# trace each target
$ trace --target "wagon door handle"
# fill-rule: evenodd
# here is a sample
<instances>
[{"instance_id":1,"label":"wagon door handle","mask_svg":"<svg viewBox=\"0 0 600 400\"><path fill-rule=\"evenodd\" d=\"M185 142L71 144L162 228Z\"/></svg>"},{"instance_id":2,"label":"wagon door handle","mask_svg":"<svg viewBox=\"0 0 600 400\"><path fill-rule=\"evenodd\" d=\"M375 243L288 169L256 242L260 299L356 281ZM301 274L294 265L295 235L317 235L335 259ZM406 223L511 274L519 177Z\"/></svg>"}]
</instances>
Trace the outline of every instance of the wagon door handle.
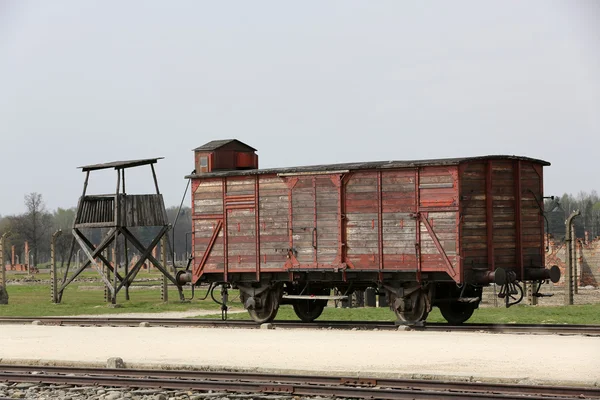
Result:
<instances>
[{"instance_id":1,"label":"wagon door handle","mask_svg":"<svg viewBox=\"0 0 600 400\"><path fill-rule=\"evenodd\" d=\"M312 237L312 246L316 251L317 247L317 243L316 245L317 237L317 228L313 228Z\"/></svg>"}]
</instances>

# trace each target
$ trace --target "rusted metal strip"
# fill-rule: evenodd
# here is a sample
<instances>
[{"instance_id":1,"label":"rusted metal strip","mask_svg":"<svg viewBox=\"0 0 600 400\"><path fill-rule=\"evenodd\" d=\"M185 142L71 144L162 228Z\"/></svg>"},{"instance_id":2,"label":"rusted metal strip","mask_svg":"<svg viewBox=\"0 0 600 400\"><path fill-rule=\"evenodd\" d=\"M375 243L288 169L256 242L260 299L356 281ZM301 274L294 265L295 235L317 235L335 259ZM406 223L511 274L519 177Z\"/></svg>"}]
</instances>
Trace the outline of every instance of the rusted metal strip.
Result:
<instances>
[{"instance_id":1,"label":"rusted metal strip","mask_svg":"<svg viewBox=\"0 0 600 400\"><path fill-rule=\"evenodd\" d=\"M314 175L312 178L313 200L313 228L312 235L313 248L312 250L314 254L313 258L314 262L314 265L316 268L318 263L317 238L317 192L316 178Z\"/></svg>"},{"instance_id":2,"label":"rusted metal strip","mask_svg":"<svg viewBox=\"0 0 600 400\"><path fill-rule=\"evenodd\" d=\"M444 261L446 266L446 270L451 277L456 276L456 272L452 264L440 243L431 226L429 223L425 214L420 214L420 219L423 223L432 239L438 251L442 257Z\"/></svg>"},{"instance_id":3,"label":"rusted metal strip","mask_svg":"<svg viewBox=\"0 0 600 400\"><path fill-rule=\"evenodd\" d=\"M493 234L493 196L492 189L493 191L492 182L492 161L488 160L486 164L486 217L487 239L487 251L488 267L490 267L492 271L495 270L494 243Z\"/></svg>"},{"instance_id":4,"label":"rusted metal strip","mask_svg":"<svg viewBox=\"0 0 600 400\"><path fill-rule=\"evenodd\" d=\"M523 245L522 241L522 209L521 178L521 161L518 160L513 163L514 181L515 216L516 234L516 242L517 246L516 251L517 265L520 272L520 278L524 279Z\"/></svg>"},{"instance_id":5,"label":"rusted metal strip","mask_svg":"<svg viewBox=\"0 0 600 400\"><path fill-rule=\"evenodd\" d=\"M421 271L422 267L421 262L421 247L420 249L421 241L421 235L420 230L421 224L419 216L420 210L420 191L419 187L420 179L420 171L418 167L415 171L415 183L414 181L415 189L415 211L416 219L415 217L416 230L415 245L416 267L417 267L416 276L417 281L420 282L421 280Z\"/></svg>"},{"instance_id":6,"label":"rusted metal strip","mask_svg":"<svg viewBox=\"0 0 600 400\"><path fill-rule=\"evenodd\" d=\"M223 207L223 228L224 232L223 237L223 244L224 270L223 272L224 276L223 278L226 283L228 279L228 236L227 225L228 212L227 208L225 204L226 193L227 181L227 177L222 178L222 185Z\"/></svg>"},{"instance_id":7,"label":"rusted metal strip","mask_svg":"<svg viewBox=\"0 0 600 400\"><path fill-rule=\"evenodd\" d=\"M256 246L255 250L256 260L256 280L260 282L260 272L261 268L260 261L260 245L261 239L259 201L260 201L259 188L259 176L256 174L255 179L254 195L255 213L255 242Z\"/></svg>"},{"instance_id":8,"label":"rusted metal strip","mask_svg":"<svg viewBox=\"0 0 600 400\"><path fill-rule=\"evenodd\" d=\"M379 264L379 268L380 274L384 270L383 259L383 237L382 208L382 172L378 170L377 175L377 195L378 217L378 248ZM382 278L380 275L380 280Z\"/></svg>"},{"instance_id":9,"label":"rusted metal strip","mask_svg":"<svg viewBox=\"0 0 600 400\"><path fill-rule=\"evenodd\" d=\"M545 259L545 231L546 233L545 225L544 210L542 209L539 214L538 219L540 228L541 226L540 239L540 266L546 266ZM542 205L544 198L543 177L543 171L542 166L538 165L533 165L534 169L537 173L539 177L539 189L540 201Z\"/></svg>"}]
</instances>

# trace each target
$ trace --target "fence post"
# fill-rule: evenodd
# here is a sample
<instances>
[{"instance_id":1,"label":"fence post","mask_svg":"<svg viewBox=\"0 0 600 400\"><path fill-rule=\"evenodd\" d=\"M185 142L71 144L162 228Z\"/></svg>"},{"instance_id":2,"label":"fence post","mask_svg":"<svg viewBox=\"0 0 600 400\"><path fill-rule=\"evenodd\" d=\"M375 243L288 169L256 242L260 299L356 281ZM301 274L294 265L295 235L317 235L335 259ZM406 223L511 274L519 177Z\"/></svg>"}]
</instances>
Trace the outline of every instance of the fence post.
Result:
<instances>
[{"instance_id":1,"label":"fence post","mask_svg":"<svg viewBox=\"0 0 600 400\"><path fill-rule=\"evenodd\" d=\"M167 270L167 259L166 242L166 238L164 235L161 241L161 251L162 265L165 270ZM166 275L163 274L163 280L161 288L161 297L163 302L168 302L168 283Z\"/></svg>"},{"instance_id":2,"label":"fence post","mask_svg":"<svg viewBox=\"0 0 600 400\"><path fill-rule=\"evenodd\" d=\"M581 214L579 210L574 210L569 216L566 221L566 227L567 229L565 241L566 242L567 258L567 262L565 274L565 305L573 305L573 260L574 256L573 251L573 238L575 235L573 227L573 219Z\"/></svg>"},{"instance_id":3,"label":"fence post","mask_svg":"<svg viewBox=\"0 0 600 400\"><path fill-rule=\"evenodd\" d=\"M105 283L104 288L104 302L109 303L111 300L111 294L109 288L108 288ZM102 270L104 274L105 272L108 281L110 282L111 280L111 275L110 271L104 263L102 260ZM106 249L103 252L104 257L106 258L108 257L108 253Z\"/></svg>"},{"instance_id":4,"label":"fence post","mask_svg":"<svg viewBox=\"0 0 600 400\"><path fill-rule=\"evenodd\" d=\"M6 286L6 268L4 254L5 240L9 235L8 231L0 236L0 296L0 304L8 304L8 296Z\"/></svg>"},{"instance_id":5,"label":"fence post","mask_svg":"<svg viewBox=\"0 0 600 400\"><path fill-rule=\"evenodd\" d=\"M52 303L56 304L58 303L57 282L57 266L56 259L55 244L57 237L61 235L62 231L60 229L53 233L51 243L51 295Z\"/></svg>"},{"instance_id":6,"label":"fence post","mask_svg":"<svg viewBox=\"0 0 600 400\"><path fill-rule=\"evenodd\" d=\"M577 250L578 246L577 239L574 228L572 232L573 238L572 236L573 256L573 276L572 274L573 280L572 278L573 286L573 292L574 294L578 294L578 279L580 271L579 270Z\"/></svg>"}]
</instances>

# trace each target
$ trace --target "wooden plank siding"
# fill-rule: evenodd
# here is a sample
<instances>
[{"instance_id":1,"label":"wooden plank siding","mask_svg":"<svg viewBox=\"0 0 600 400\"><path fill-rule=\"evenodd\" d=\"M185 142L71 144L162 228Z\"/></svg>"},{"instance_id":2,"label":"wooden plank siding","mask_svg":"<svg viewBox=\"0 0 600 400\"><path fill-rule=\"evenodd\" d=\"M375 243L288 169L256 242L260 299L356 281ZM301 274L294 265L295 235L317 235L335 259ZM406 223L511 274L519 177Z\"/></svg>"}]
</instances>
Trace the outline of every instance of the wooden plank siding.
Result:
<instances>
[{"instance_id":1,"label":"wooden plank siding","mask_svg":"<svg viewBox=\"0 0 600 400\"><path fill-rule=\"evenodd\" d=\"M504 268L516 270L521 262L524 267L543 267L543 217L539 209L543 196L542 164L521 159L488 158L470 160L454 165L444 165L354 170L336 173L268 174L194 178L193 187L195 267L204 258L206 262L203 267L194 269L195 276L204 273L253 273L259 280L261 272L285 272L291 269L349 269L371 271L405 271L418 273L445 272L458 283L464 280L463 270Z\"/></svg>"},{"instance_id":2,"label":"wooden plank siding","mask_svg":"<svg viewBox=\"0 0 600 400\"><path fill-rule=\"evenodd\" d=\"M194 263L194 274L197 276L204 272L209 273L224 272L224 233L222 228L212 246L212 248L208 249L213 234L218 225L218 222L223 220L223 183L221 179L201 180L194 188L192 196L193 200L193 222L194 226L193 233ZM201 271L198 267L198 265L205 255L206 251L209 251L206 262Z\"/></svg>"},{"instance_id":3,"label":"wooden plank siding","mask_svg":"<svg viewBox=\"0 0 600 400\"><path fill-rule=\"evenodd\" d=\"M289 212L289 189L284 179L277 177L259 177L259 218L260 240L260 264L261 270L273 271L276 270L283 270L284 266L288 259L287 257L290 239L288 218Z\"/></svg>"},{"instance_id":4,"label":"wooden plank siding","mask_svg":"<svg viewBox=\"0 0 600 400\"><path fill-rule=\"evenodd\" d=\"M542 166L531 162L516 160L489 160L485 162L473 162L462 164L460 168L461 218L461 250L465 270L502 268L515 271L520 280L522 267L543 267L543 238L544 220L540 209L543 199L543 185Z\"/></svg>"}]
</instances>

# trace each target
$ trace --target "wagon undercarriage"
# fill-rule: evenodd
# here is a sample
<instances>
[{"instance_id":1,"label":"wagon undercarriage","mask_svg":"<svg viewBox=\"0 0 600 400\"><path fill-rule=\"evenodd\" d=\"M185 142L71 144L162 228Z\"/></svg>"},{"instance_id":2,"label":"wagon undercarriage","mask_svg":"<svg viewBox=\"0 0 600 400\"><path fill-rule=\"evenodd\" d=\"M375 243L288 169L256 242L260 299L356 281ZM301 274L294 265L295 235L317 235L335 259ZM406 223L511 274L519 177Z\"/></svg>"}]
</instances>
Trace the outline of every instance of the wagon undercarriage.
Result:
<instances>
[{"instance_id":1,"label":"wagon undercarriage","mask_svg":"<svg viewBox=\"0 0 600 400\"><path fill-rule=\"evenodd\" d=\"M390 308L396 314L399 323L411 325L420 323L425 320L433 307L438 307L443 317L451 324L459 324L468 320L479 306L482 297L483 285L469 283L457 284L448 276L442 273L426 275L427 281L416 282L416 273L395 273L385 274L382 281L377 280L379 274L354 272L351 277L344 279L343 273L315 272L302 272L271 274L259 282L254 280L252 275L239 274L231 276L231 281L225 285L239 290L240 300L254 321L261 323L272 321L276 316L280 305L291 304L295 313L303 322L312 322L321 315L325 307L345 301L356 291L375 288L378 294L386 297ZM498 282L498 296L506 301L507 306L516 304L523 299L523 290L520 283L513 279L515 273L502 274L504 280L508 274L508 281ZM203 277L205 282L218 282L220 277L207 275ZM544 281L535 281L538 291Z\"/></svg>"}]
</instances>

